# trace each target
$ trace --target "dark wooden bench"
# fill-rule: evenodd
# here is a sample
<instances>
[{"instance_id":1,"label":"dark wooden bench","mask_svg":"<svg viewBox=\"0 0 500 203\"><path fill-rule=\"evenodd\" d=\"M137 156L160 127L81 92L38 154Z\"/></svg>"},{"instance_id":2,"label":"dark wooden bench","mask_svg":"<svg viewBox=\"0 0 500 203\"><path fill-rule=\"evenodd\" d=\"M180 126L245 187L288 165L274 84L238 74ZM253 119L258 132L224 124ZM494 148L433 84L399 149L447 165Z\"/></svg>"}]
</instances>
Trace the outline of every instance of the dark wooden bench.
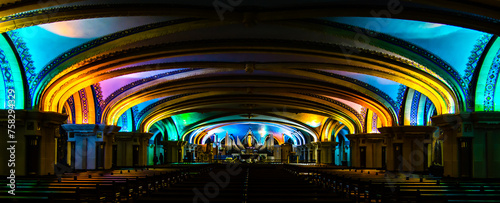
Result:
<instances>
[{"instance_id":1,"label":"dark wooden bench","mask_svg":"<svg viewBox=\"0 0 500 203\"><path fill-rule=\"evenodd\" d=\"M453 179L447 180L416 178L405 177L405 175L388 173L380 170L352 169L350 170L291 166L287 169L305 179L342 194L349 198L354 199L358 202L362 201L377 202L398 202L402 201L415 202L441 202L449 200L461 200L473 202L476 201L500 201L500 185L499 181L479 180L478 179L460 180Z\"/></svg>"},{"instance_id":2,"label":"dark wooden bench","mask_svg":"<svg viewBox=\"0 0 500 203\"><path fill-rule=\"evenodd\" d=\"M56 176L16 177L16 195L15 199L8 195L1 195L1 199L9 199L9 201L16 201L16 199L36 199L42 202L47 201L58 201L95 202L99 201L106 202L117 202L137 199L137 198L148 195L152 192L165 188L172 184L179 183L193 175L197 174L201 171L207 171L207 166L191 167L184 166L171 169L167 168L151 169L133 169L98 171L91 171L72 173L68 173ZM6 186L7 180L0 180L0 190L6 190L3 194L7 194L8 187Z\"/></svg>"}]
</instances>

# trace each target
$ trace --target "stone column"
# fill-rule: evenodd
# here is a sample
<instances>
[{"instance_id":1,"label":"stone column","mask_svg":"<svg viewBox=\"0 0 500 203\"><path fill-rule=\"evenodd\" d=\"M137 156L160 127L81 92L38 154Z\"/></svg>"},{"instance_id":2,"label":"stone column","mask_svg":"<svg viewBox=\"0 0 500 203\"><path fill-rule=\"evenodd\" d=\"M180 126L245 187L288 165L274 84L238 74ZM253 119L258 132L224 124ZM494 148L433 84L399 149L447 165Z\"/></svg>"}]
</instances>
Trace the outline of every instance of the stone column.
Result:
<instances>
[{"instance_id":1,"label":"stone column","mask_svg":"<svg viewBox=\"0 0 500 203\"><path fill-rule=\"evenodd\" d=\"M315 163L318 163L317 156L318 143L316 142L312 142L305 145L306 149L307 161L310 162L315 161Z\"/></svg>"},{"instance_id":2,"label":"stone column","mask_svg":"<svg viewBox=\"0 0 500 203\"><path fill-rule=\"evenodd\" d=\"M197 157L196 150L197 144L192 144L191 148L192 156L193 161L196 162L196 155Z\"/></svg>"},{"instance_id":3,"label":"stone column","mask_svg":"<svg viewBox=\"0 0 500 203\"><path fill-rule=\"evenodd\" d=\"M301 147L300 145L300 150L301 156L303 161L306 161L307 160L306 153L305 152L306 148L303 144Z\"/></svg>"},{"instance_id":4,"label":"stone column","mask_svg":"<svg viewBox=\"0 0 500 203\"><path fill-rule=\"evenodd\" d=\"M0 128L2 139L0 146L4 151L0 157L0 175L10 175L10 170L15 168L15 174L19 176L24 175L29 175L27 163L32 156L36 163L30 162L32 165L30 169L33 174L40 175L54 174L54 165L57 164L56 155L56 147L55 138L60 137L59 128L62 123L67 119L67 115L53 112L41 112L34 110L16 110L10 113L6 110L0 110ZM28 144L28 140L37 140L33 143L34 148L39 148L39 152L34 152L34 150L27 148ZM11 119L15 120L14 127L8 128L13 123L8 123ZM14 139L8 138L8 130L11 130L9 134L14 135ZM12 154L7 149L13 146L15 149ZM15 163L15 167L12 168L8 166L8 163ZM7 141L12 141L12 143L7 143ZM9 162L12 157L13 162Z\"/></svg>"},{"instance_id":5,"label":"stone column","mask_svg":"<svg viewBox=\"0 0 500 203\"><path fill-rule=\"evenodd\" d=\"M334 163L335 159L335 157L333 157L333 154L335 150L335 146L337 145L337 142L321 142L318 144L318 148L321 150L318 150L320 154L320 160L317 161L320 163L330 164Z\"/></svg>"},{"instance_id":6,"label":"stone column","mask_svg":"<svg viewBox=\"0 0 500 203\"><path fill-rule=\"evenodd\" d=\"M149 141L153 134L149 133L135 133L134 132L133 137L138 139L139 143L139 156L138 165L143 166L149 165L148 164L148 153ZM159 162L159 160L157 164L161 163Z\"/></svg>"},{"instance_id":7,"label":"stone column","mask_svg":"<svg viewBox=\"0 0 500 203\"><path fill-rule=\"evenodd\" d=\"M434 125L438 126L440 131L439 140L443 140L443 144L442 148L443 152L443 165L444 171L443 175L453 177L460 177L459 173L458 148L459 147L457 138L458 132L462 130L461 121L459 124L458 120L462 120L459 115L447 114L448 115L443 115L432 117L432 121Z\"/></svg>"},{"instance_id":8,"label":"stone column","mask_svg":"<svg viewBox=\"0 0 500 203\"><path fill-rule=\"evenodd\" d=\"M297 151L296 149L297 153L296 155L298 156L298 160L300 161L302 157L303 159L304 154L303 149L304 146L302 144L301 146L297 146Z\"/></svg>"},{"instance_id":9,"label":"stone column","mask_svg":"<svg viewBox=\"0 0 500 203\"><path fill-rule=\"evenodd\" d=\"M113 154L113 150L114 138L113 134L109 134L102 137L105 143L104 148L104 169L110 169L114 166L112 166Z\"/></svg>"},{"instance_id":10,"label":"stone column","mask_svg":"<svg viewBox=\"0 0 500 203\"><path fill-rule=\"evenodd\" d=\"M315 160L315 163L319 163L319 159L317 159L322 157L318 157L318 153L320 149L319 148L319 142L315 142L311 143L312 145L312 159Z\"/></svg>"},{"instance_id":11,"label":"stone column","mask_svg":"<svg viewBox=\"0 0 500 203\"><path fill-rule=\"evenodd\" d=\"M115 145L117 149L116 158L117 166L121 167L124 166L132 166L133 164L133 144L138 145L138 139L134 142L132 133L122 132L118 132L115 136L114 141L114 145Z\"/></svg>"},{"instance_id":12,"label":"stone column","mask_svg":"<svg viewBox=\"0 0 500 203\"><path fill-rule=\"evenodd\" d=\"M474 112L470 113L449 114L432 117L433 124L440 128L440 137L443 141L443 158L444 176L457 177L488 178L500 178L498 171L500 167L500 133L500 112Z\"/></svg>"},{"instance_id":13,"label":"stone column","mask_svg":"<svg viewBox=\"0 0 500 203\"><path fill-rule=\"evenodd\" d=\"M364 166L367 168L382 168L382 146L385 146L384 142L385 138L382 134L376 133L362 133L358 134L349 134L345 136L350 140L351 144L351 161L354 167L362 167L361 160L360 148L364 146L365 152L365 162Z\"/></svg>"},{"instance_id":14,"label":"stone column","mask_svg":"<svg viewBox=\"0 0 500 203\"><path fill-rule=\"evenodd\" d=\"M184 150L184 146L188 143L185 141L163 141L162 143L165 149L166 153L164 155L166 159L166 163L183 162L184 154L183 155Z\"/></svg>"},{"instance_id":15,"label":"stone column","mask_svg":"<svg viewBox=\"0 0 500 203\"><path fill-rule=\"evenodd\" d=\"M361 141L359 137L358 137L354 134L350 134L346 135L346 137L350 142L349 147L351 151L350 156L351 154L351 167L360 167L359 152L360 141Z\"/></svg>"},{"instance_id":16,"label":"stone column","mask_svg":"<svg viewBox=\"0 0 500 203\"><path fill-rule=\"evenodd\" d=\"M304 158L305 162L309 162L309 156L310 152L309 154L309 148L307 146L303 149L304 151Z\"/></svg>"},{"instance_id":17,"label":"stone column","mask_svg":"<svg viewBox=\"0 0 500 203\"><path fill-rule=\"evenodd\" d=\"M366 167L369 168L382 168L383 165L382 160L383 162L382 155L383 157L382 151L382 147L385 146L384 139L385 141L385 137L383 137L379 134L376 134L372 136L374 137L367 137L366 141L367 151L367 160Z\"/></svg>"},{"instance_id":18,"label":"stone column","mask_svg":"<svg viewBox=\"0 0 500 203\"><path fill-rule=\"evenodd\" d=\"M426 170L427 163L424 160L430 161L426 158L428 149L424 147L430 144L432 136L437 127L427 126L396 126L394 127L385 127L379 128L379 131L387 137L387 170L391 171L395 171L399 170L409 172L422 172ZM401 169L395 163L401 163ZM396 153L401 149L399 157Z\"/></svg>"},{"instance_id":19,"label":"stone column","mask_svg":"<svg viewBox=\"0 0 500 203\"><path fill-rule=\"evenodd\" d=\"M75 142L75 154L71 154L75 157L75 169L97 169L96 164L96 159L98 159L96 152L96 143L101 142L108 142L112 141L112 137L114 133L118 132L120 128L119 126L110 126L102 124L66 124L62 125L68 134L68 142ZM111 163L112 159L109 159L112 147L110 143L105 143L104 156L100 158L104 158L104 167L111 167Z\"/></svg>"},{"instance_id":20,"label":"stone column","mask_svg":"<svg viewBox=\"0 0 500 203\"><path fill-rule=\"evenodd\" d=\"M282 163L287 163L292 150L292 145L287 143L283 143L285 144L282 144L280 148L281 150L281 159Z\"/></svg>"},{"instance_id":21,"label":"stone column","mask_svg":"<svg viewBox=\"0 0 500 203\"><path fill-rule=\"evenodd\" d=\"M191 150L192 146L190 143L186 143L185 147L183 149L183 160L184 162L184 157L188 159L189 161L189 159L188 155Z\"/></svg>"}]
</instances>

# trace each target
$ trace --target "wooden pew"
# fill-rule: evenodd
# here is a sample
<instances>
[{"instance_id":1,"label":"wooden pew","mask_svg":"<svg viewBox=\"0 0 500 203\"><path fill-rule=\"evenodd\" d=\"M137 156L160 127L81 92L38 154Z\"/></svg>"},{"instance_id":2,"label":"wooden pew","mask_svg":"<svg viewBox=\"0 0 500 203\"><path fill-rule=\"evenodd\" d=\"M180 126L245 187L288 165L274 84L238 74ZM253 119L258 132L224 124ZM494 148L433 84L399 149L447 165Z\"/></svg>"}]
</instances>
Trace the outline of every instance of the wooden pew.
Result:
<instances>
[{"instance_id":1,"label":"wooden pew","mask_svg":"<svg viewBox=\"0 0 500 203\"><path fill-rule=\"evenodd\" d=\"M202 170L206 170L204 166L196 167L184 167L148 169L129 169L121 170L91 171L72 173L68 173L58 176L16 177L16 199L36 199L42 201L50 201L102 202L116 202L133 200L168 186L179 182ZM5 190L9 189L6 185L6 179L2 179L0 183L5 183L0 186L0 190ZM6 190L4 194L0 196L3 199L16 200L6 195Z\"/></svg>"},{"instance_id":2,"label":"wooden pew","mask_svg":"<svg viewBox=\"0 0 500 203\"><path fill-rule=\"evenodd\" d=\"M321 168L294 166L289 166L288 169L297 175L317 184L321 185L354 200L357 202L365 201L370 202L398 202L402 201L419 202L442 202L450 200L483 201L500 201L500 185L499 181L475 180L445 179L443 180L430 178L430 179L407 177L409 174L398 174L390 173L380 170L352 169L326 168Z\"/></svg>"}]
</instances>

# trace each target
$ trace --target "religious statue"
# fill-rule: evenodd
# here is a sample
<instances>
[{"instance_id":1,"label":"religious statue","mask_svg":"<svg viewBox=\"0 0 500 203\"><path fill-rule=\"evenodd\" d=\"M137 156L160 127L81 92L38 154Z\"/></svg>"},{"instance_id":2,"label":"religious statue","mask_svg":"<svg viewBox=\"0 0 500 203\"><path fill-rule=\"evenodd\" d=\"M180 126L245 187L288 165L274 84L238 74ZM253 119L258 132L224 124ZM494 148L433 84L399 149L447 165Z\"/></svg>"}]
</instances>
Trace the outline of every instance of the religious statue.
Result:
<instances>
[{"instance_id":1,"label":"religious statue","mask_svg":"<svg viewBox=\"0 0 500 203\"><path fill-rule=\"evenodd\" d=\"M247 142L249 147L252 147L252 136L250 133L247 138Z\"/></svg>"}]
</instances>

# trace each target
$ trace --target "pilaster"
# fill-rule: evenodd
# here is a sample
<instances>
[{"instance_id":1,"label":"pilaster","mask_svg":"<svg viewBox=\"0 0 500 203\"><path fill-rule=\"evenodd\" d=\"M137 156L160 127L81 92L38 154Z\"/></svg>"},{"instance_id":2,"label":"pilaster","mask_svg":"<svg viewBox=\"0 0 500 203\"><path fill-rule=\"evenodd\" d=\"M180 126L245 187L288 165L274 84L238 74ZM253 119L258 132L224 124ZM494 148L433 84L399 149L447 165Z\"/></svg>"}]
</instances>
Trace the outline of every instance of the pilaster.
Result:
<instances>
[{"instance_id":1,"label":"pilaster","mask_svg":"<svg viewBox=\"0 0 500 203\"><path fill-rule=\"evenodd\" d=\"M165 153L165 159L166 163L170 163L183 162L184 156L184 148L187 143L186 141L163 141L162 144L164 145Z\"/></svg>"},{"instance_id":2,"label":"pilaster","mask_svg":"<svg viewBox=\"0 0 500 203\"><path fill-rule=\"evenodd\" d=\"M387 142L387 170L392 171L421 172L426 171L429 161L427 151L428 153L428 147L431 142L432 135L436 128L432 126L396 126L392 127L385 127L379 128L379 131L386 136Z\"/></svg>"},{"instance_id":3,"label":"pilaster","mask_svg":"<svg viewBox=\"0 0 500 203\"><path fill-rule=\"evenodd\" d=\"M319 150L318 151L320 158L318 161L319 163L323 163L330 164L334 163L334 158L335 147L337 144L337 142L320 142L318 145Z\"/></svg>"},{"instance_id":4,"label":"pilaster","mask_svg":"<svg viewBox=\"0 0 500 203\"><path fill-rule=\"evenodd\" d=\"M148 165L148 153L147 155L149 144L149 139L154 135L150 133L126 132L118 132L115 136L115 144L117 148L117 166L144 166Z\"/></svg>"},{"instance_id":5,"label":"pilaster","mask_svg":"<svg viewBox=\"0 0 500 203\"><path fill-rule=\"evenodd\" d=\"M499 148L500 139L500 112L468 112L470 113L448 114L432 117L433 124L440 128L440 135L439 139L443 139L443 158L444 176L457 177L490 178L500 178L498 171L500 167L500 146Z\"/></svg>"},{"instance_id":6,"label":"pilaster","mask_svg":"<svg viewBox=\"0 0 500 203\"><path fill-rule=\"evenodd\" d=\"M382 168L382 160L383 162L382 155L383 157L382 151L382 147L385 146L384 141L386 137L381 134L377 133L362 133L358 134L349 134L345 136L350 140L351 148L351 161L353 167L370 168Z\"/></svg>"},{"instance_id":7,"label":"pilaster","mask_svg":"<svg viewBox=\"0 0 500 203\"><path fill-rule=\"evenodd\" d=\"M68 134L68 142L75 142L75 153L70 155L75 157L75 169L79 170L94 169L111 168L111 159L105 157L111 157L112 151L113 134L119 131L120 127L101 124L64 124L62 126Z\"/></svg>"}]
</instances>

